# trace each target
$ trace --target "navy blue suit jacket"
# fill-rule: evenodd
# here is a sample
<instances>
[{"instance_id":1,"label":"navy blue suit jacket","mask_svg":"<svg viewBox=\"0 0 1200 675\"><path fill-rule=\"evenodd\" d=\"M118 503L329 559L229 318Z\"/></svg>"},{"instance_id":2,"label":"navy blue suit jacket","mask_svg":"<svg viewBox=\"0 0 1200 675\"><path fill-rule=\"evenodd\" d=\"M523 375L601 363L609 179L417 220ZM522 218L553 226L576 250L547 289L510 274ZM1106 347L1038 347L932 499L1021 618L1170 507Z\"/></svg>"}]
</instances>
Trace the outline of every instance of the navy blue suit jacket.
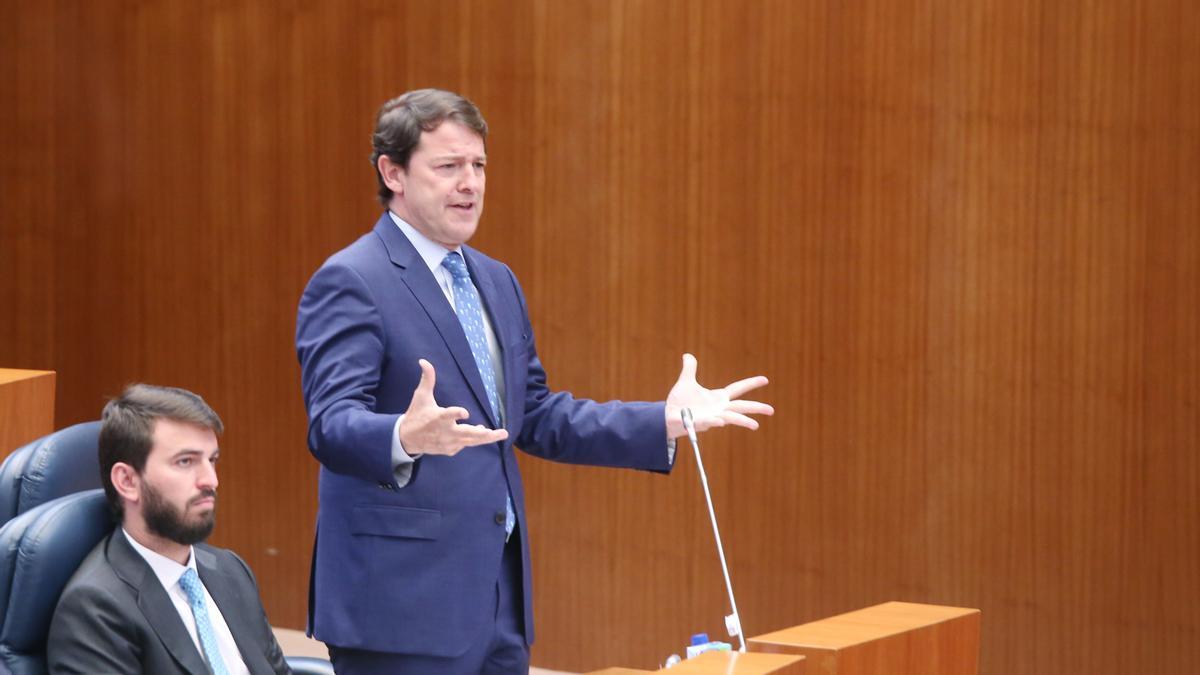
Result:
<instances>
[{"instance_id":1,"label":"navy blue suit jacket","mask_svg":"<svg viewBox=\"0 0 1200 675\"><path fill-rule=\"evenodd\" d=\"M669 471L663 403L593 402L550 390L537 354L524 296L510 268L469 247L461 248L499 342L504 374L507 442L465 449L454 457L427 456L417 459L409 484L396 486L390 448L396 418L406 410L420 378L419 358L428 359L436 370L435 400L442 406L459 405L470 412L467 422L497 428L475 360L453 309L417 251L385 211L371 232L327 260L310 281L298 306L297 347L309 420L308 447L321 464L317 531L310 588L309 632L329 644L378 651L444 656L463 654L491 622L504 539L505 495L511 491L521 532L526 639L533 640L532 600L524 492L512 446L555 461Z\"/></svg>"}]
</instances>

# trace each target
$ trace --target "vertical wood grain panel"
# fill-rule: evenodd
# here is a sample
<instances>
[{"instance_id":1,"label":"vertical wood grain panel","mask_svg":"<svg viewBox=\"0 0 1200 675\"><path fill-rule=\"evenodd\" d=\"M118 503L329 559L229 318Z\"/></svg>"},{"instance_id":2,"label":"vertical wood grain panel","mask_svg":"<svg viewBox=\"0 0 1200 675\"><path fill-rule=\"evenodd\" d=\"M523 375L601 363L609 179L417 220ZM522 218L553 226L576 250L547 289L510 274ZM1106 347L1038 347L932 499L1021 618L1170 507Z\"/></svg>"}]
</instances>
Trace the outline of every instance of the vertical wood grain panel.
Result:
<instances>
[{"instance_id":1,"label":"vertical wood grain panel","mask_svg":"<svg viewBox=\"0 0 1200 675\"><path fill-rule=\"evenodd\" d=\"M0 60L0 127L8 140L2 160L3 178L0 182L0 208L4 212L0 243L0 357L20 360L0 363L0 367L16 367L20 364L50 363L54 349L53 306L55 275L52 267L54 222L56 201L53 163L46 157L55 146L53 67L55 13L47 8L36 11L5 11L0 28L0 41L6 56Z\"/></svg>"},{"instance_id":2,"label":"vertical wood grain panel","mask_svg":"<svg viewBox=\"0 0 1200 675\"><path fill-rule=\"evenodd\" d=\"M1188 672L1200 654L1195 606L1200 600L1200 459L1200 50L1200 7L1180 0L858 1L581 0L569 2L92 2L60 1L0 8L0 125L7 139L0 190L0 365L58 371L58 425L95 418L105 398L135 379L189 387L206 396L227 421L218 543L242 552L257 572L272 621L302 627L316 492L291 338L302 285L324 258L365 231L377 216L368 138L376 107L402 90L429 85L462 91L482 106L491 126L488 210L475 244L511 265L524 284L551 384L594 398L659 399L671 385L683 350L698 354L702 381L718 384L763 370L778 414L757 435L717 430L702 439L746 630L756 634L894 599L982 608L982 673ZM617 663L651 668L698 629L720 636L726 599L689 447L670 478L523 460L534 551L538 665L583 671Z\"/></svg>"}]
</instances>

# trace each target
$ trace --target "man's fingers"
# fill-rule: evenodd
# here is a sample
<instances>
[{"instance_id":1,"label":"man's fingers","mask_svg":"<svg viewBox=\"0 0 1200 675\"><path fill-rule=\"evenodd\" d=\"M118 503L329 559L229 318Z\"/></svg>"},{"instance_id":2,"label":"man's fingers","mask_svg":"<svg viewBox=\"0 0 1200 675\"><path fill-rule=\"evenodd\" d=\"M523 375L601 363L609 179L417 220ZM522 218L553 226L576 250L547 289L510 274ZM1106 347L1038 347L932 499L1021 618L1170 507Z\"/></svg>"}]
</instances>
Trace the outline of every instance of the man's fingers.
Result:
<instances>
[{"instance_id":1,"label":"man's fingers","mask_svg":"<svg viewBox=\"0 0 1200 675\"><path fill-rule=\"evenodd\" d=\"M757 430L759 426L758 422L752 418L729 410L724 411L726 412L721 413L721 417L725 423L732 425L738 426L752 430Z\"/></svg>"},{"instance_id":2,"label":"man's fingers","mask_svg":"<svg viewBox=\"0 0 1200 675\"><path fill-rule=\"evenodd\" d=\"M705 411L696 417L694 423L697 430L702 431L712 428L732 425L754 430L758 429L760 423L748 415L772 415L774 411L770 405L755 401L738 400L729 403L722 407ZM694 415L698 412L693 410Z\"/></svg>"},{"instance_id":3,"label":"man's fingers","mask_svg":"<svg viewBox=\"0 0 1200 675\"><path fill-rule=\"evenodd\" d=\"M751 390L764 386L768 383L768 379L764 376L756 376L736 381L728 385L724 388L731 399L736 399Z\"/></svg>"},{"instance_id":4,"label":"man's fingers","mask_svg":"<svg viewBox=\"0 0 1200 675\"><path fill-rule=\"evenodd\" d=\"M458 424L448 416L444 415L445 411L439 411L437 418L415 437L405 442L406 450L418 452L424 454L453 456L465 448L502 442L508 438L508 432L504 429L494 430L480 425Z\"/></svg>"},{"instance_id":5,"label":"man's fingers","mask_svg":"<svg viewBox=\"0 0 1200 675\"><path fill-rule=\"evenodd\" d=\"M465 446L481 445L500 442L508 438L508 433L506 429L492 429L479 425L456 424L453 433L456 442L460 442Z\"/></svg>"},{"instance_id":6,"label":"man's fingers","mask_svg":"<svg viewBox=\"0 0 1200 675\"><path fill-rule=\"evenodd\" d=\"M451 407L440 409L438 414L440 418L449 421L454 422L465 419L469 417L469 412L464 408L456 406L451 406Z\"/></svg>"},{"instance_id":7,"label":"man's fingers","mask_svg":"<svg viewBox=\"0 0 1200 675\"><path fill-rule=\"evenodd\" d=\"M774 411L773 407L768 404L756 401L748 400L736 400L731 402L727 405L726 409L733 412L750 415L773 415Z\"/></svg>"}]
</instances>

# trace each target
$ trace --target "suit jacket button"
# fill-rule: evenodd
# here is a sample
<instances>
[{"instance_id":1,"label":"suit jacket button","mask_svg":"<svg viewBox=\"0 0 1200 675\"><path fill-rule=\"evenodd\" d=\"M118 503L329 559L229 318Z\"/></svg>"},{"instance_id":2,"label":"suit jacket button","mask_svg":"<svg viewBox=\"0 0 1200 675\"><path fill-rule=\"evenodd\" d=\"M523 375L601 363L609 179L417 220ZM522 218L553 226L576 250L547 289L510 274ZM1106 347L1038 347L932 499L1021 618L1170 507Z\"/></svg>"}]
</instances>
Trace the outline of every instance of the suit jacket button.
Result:
<instances>
[{"instance_id":1,"label":"suit jacket button","mask_svg":"<svg viewBox=\"0 0 1200 675\"><path fill-rule=\"evenodd\" d=\"M496 524L500 525L504 525L506 520L506 513L502 511L495 514L495 520Z\"/></svg>"}]
</instances>

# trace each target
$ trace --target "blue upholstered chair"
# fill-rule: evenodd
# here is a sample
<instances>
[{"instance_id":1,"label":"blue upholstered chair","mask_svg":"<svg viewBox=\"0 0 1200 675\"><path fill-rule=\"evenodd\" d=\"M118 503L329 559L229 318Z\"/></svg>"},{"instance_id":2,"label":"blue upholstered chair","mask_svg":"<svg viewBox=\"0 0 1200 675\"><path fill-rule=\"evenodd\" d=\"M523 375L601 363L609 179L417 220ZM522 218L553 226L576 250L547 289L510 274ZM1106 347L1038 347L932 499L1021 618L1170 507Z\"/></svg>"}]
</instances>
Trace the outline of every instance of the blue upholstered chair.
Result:
<instances>
[{"instance_id":1,"label":"blue upholstered chair","mask_svg":"<svg viewBox=\"0 0 1200 675\"><path fill-rule=\"evenodd\" d=\"M17 516L0 528L0 663L15 675L40 675L46 672L46 640L52 616L63 588L91 549L112 530L113 525L103 490L97 489L65 496L33 508Z\"/></svg>"},{"instance_id":2,"label":"blue upholstered chair","mask_svg":"<svg viewBox=\"0 0 1200 675\"><path fill-rule=\"evenodd\" d=\"M98 438L100 422L86 422L57 431L16 450L0 466L0 524L37 506L66 495L101 487L98 456Z\"/></svg>"},{"instance_id":3,"label":"blue upholstered chair","mask_svg":"<svg viewBox=\"0 0 1200 675\"><path fill-rule=\"evenodd\" d=\"M286 658L289 666L295 675L335 675L335 672L330 661L323 659L314 657L292 656Z\"/></svg>"}]
</instances>

